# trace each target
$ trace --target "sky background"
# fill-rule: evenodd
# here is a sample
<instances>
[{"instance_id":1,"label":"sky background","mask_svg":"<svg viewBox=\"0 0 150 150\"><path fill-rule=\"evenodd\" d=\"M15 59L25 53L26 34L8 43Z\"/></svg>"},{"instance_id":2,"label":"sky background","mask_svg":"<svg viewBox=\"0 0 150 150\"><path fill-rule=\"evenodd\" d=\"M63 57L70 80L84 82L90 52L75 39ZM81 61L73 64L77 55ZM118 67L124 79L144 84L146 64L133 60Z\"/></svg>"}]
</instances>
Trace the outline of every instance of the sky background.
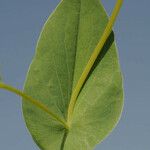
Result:
<instances>
[{"instance_id":1,"label":"sky background","mask_svg":"<svg viewBox=\"0 0 150 150\"><path fill-rule=\"evenodd\" d=\"M150 0L125 0L124 5L119 16L114 28L119 51L120 61L124 78L125 100L125 105L122 117L118 125L108 138L98 145L95 150L150 150L150 79L149 81L150 73L150 50L149 46L150 42L150 7ZM0 0L0 69L5 82L18 88L22 89L28 68L34 54L34 51L39 34L44 23L49 15L55 8L59 1L60 0ZM21 103L20 98L19 98L12 94L4 91L0 91L0 149L5 150L38 150L38 147L34 143L27 130L22 116ZM116 0L102 0L102 1L109 15L114 5Z\"/></svg>"}]
</instances>

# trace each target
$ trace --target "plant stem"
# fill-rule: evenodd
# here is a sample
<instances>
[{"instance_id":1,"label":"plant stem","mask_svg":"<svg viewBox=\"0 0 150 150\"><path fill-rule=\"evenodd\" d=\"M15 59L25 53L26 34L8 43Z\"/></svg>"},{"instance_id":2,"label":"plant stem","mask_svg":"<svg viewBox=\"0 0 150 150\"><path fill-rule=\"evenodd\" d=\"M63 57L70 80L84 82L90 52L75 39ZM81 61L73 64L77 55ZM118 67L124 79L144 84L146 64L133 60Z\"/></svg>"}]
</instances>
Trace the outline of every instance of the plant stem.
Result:
<instances>
[{"instance_id":1,"label":"plant stem","mask_svg":"<svg viewBox=\"0 0 150 150\"><path fill-rule=\"evenodd\" d=\"M17 95L22 96L20 97L24 98L23 100L30 102L32 104L42 110L50 115L50 116L61 124L67 129L68 129L68 126L65 121L58 116L54 113L48 109L49 108L37 100L27 95L21 91L12 87L12 86L7 85L3 83L0 83L0 88L16 94Z\"/></svg>"},{"instance_id":2,"label":"plant stem","mask_svg":"<svg viewBox=\"0 0 150 150\"><path fill-rule=\"evenodd\" d=\"M93 52L83 72L77 83L77 85L76 85L74 90L73 91L70 102L68 109L68 113L67 120L68 126L70 126L73 113L74 109L77 99L77 98L82 87L92 67L94 63L101 51L105 43L109 36L112 31L112 28L118 15L123 2L123 0L117 0L116 6L115 6L111 16L108 23L100 40Z\"/></svg>"}]
</instances>

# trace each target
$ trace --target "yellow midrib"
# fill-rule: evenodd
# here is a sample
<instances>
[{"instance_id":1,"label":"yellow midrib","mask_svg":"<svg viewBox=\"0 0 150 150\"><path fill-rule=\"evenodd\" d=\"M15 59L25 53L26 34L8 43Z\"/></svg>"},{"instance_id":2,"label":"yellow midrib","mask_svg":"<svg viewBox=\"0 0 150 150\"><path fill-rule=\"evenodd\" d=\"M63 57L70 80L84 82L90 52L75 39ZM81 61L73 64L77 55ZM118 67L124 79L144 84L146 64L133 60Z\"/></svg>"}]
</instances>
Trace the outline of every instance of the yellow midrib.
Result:
<instances>
[{"instance_id":1,"label":"yellow midrib","mask_svg":"<svg viewBox=\"0 0 150 150\"><path fill-rule=\"evenodd\" d=\"M0 83L0 88L16 94L17 95L22 96L20 97L24 98L24 100L29 102L42 110L47 113L54 119L61 123L66 129L68 129L68 125L66 123L66 121L65 121L58 116L50 110L49 109L48 107L39 101L35 99L30 96L29 96L23 92L11 86L7 85L3 83Z\"/></svg>"},{"instance_id":2,"label":"yellow midrib","mask_svg":"<svg viewBox=\"0 0 150 150\"><path fill-rule=\"evenodd\" d=\"M77 98L82 87L92 67L96 59L100 53L104 45L110 34L112 30L112 28L115 22L118 15L123 2L123 0L117 0L116 6L115 7L110 18L108 23L100 40L93 52L83 72L77 83L77 84L74 89L72 93L71 99L70 102L68 109L67 123L69 127L71 125L71 121L74 109L77 99Z\"/></svg>"}]
</instances>

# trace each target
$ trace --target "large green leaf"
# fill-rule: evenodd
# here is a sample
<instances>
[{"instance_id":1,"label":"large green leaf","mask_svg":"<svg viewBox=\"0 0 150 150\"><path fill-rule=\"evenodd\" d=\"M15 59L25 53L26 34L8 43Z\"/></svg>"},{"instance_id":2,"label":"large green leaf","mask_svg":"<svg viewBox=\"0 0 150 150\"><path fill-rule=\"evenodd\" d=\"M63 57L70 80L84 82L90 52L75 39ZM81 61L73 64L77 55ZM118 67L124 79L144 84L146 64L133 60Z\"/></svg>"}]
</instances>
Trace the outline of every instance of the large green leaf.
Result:
<instances>
[{"instance_id":1,"label":"large green leaf","mask_svg":"<svg viewBox=\"0 0 150 150\"><path fill-rule=\"evenodd\" d=\"M43 29L38 42L36 52L29 70L25 84L24 90L27 94L40 101L56 114L60 117L66 119L67 117L67 112L72 92L84 69L106 26L108 19L107 15L101 3L97 0L62 0L54 12L47 21ZM27 126L34 140L42 150L89 150L93 149L95 145L102 141L110 132L115 126L121 114L123 102L123 96L122 81L114 37L113 33L112 33L105 44L90 73L77 99L73 115L71 126L68 131L48 114L29 103L23 101L23 112Z\"/></svg>"}]
</instances>

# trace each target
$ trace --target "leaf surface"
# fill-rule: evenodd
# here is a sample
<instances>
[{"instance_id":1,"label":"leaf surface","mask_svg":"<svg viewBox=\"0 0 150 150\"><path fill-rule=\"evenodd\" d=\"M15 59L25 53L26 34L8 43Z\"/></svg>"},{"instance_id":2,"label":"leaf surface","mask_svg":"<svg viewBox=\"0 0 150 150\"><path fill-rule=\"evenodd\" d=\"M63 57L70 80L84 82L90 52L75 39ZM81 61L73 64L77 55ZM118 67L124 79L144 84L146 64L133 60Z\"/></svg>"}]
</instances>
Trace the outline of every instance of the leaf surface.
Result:
<instances>
[{"instance_id":1,"label":"leaf surface","mask_svg":"<svg viewBox=\"0 0 150 150\"><path fill-rule=\"evenodd\" d=\"M101 3L97 0L62 0L53 13L48 19L42 30L37 46L35 55L29 69L24 89L25 93L40 101L56 114L60 117L66 119L67 117L68 106L70 101L71 95L84 69L106 26L108 21L107 15ZM106 42L89 75L78 97L73 114L72 123L68 132L63 126L53 119L48 114L29 103L23 101L23 112L27 126L34 140L42 150L91 150L109 134L115 126L118 121L122 110L123 102L122 75L121 77L120 68L118 60L117 50L114 39L114 34L112 33Z\"/></svg>"}]
</instances>

